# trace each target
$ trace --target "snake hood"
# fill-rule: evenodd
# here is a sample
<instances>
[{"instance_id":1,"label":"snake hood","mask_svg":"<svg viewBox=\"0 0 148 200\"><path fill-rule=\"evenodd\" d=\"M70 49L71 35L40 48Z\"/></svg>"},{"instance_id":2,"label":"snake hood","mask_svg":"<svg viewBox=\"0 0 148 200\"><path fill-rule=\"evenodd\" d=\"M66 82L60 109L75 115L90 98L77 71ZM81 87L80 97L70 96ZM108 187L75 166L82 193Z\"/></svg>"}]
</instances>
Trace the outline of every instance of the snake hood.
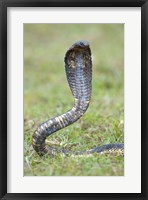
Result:
<instances>
[{"instance_id":1,"label":"snake hood","mask_svg":"<svg viewBox=\"0 0 148 200\"><path fill-rule=\"evenodd\" d=\"M76 42L67 50L67 51L65 55L64 61L66 61L66 59L70 51L75 50L79 51L83 51L88 50L91 57L91 52L89 42L85 40L80 40Z\"/></svg>"}]
</instances>

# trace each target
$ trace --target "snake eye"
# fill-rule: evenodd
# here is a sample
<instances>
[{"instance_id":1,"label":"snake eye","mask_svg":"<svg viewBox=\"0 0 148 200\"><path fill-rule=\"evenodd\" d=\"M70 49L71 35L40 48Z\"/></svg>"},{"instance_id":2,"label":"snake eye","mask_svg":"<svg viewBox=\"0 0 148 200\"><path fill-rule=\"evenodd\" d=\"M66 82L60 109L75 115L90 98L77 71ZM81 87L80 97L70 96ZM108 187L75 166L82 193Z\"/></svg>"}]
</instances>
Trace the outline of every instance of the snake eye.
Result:
<instances>
[{"instance_id":1,"label":"snake eye","mask_svg":"<svg viewBox=\"0 0 148 200\"><path fill-rule=\"evenodd\" d=\"M81 44L79 45L84 46L84 43L82 42L79 43Z\"/></svg>"},{"instance_id":2,"label":"snake eye","mask_svg":"<svg viewBox=\"0 0 148 200\"><path fill-rule=\"evenodd\" d=\"M85 47L89 46L88 42L84 40L81 40L79 43L79 44L81 47Z\"/></svg>"}]
</instances>

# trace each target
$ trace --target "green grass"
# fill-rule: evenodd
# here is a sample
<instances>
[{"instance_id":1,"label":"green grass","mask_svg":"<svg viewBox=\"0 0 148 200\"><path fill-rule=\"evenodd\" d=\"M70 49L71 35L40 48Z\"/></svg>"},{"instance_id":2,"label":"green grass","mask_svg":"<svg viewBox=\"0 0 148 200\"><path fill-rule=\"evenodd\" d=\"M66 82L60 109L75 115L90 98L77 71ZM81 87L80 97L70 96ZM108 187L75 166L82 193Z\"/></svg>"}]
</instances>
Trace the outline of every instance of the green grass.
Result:
<instances>
[{"instance_id":1,"label":"green grass","mask_svg":"<svg viewBox=\"0 0 148 200\"><path fill-rule=\"evenodd\" d=\"M90 105L84 116L78 121L72 125L55 133L48 138L48 144L56 146L60 148L67 148L74 151L87 149L109 143L120 142L124 142L124 79L124 28L123 24L25 24L24 27L24 175L27 176L124 176L124 157L104 154L100 155L95 154L91 156L75 157L70 156L64 157L59 154L55 159L48 156L40 158L33 149L31 143L33 134L36 128L43 122L55 116L62 114L71 108L73 104L73 98L68 85L66 78L64 66L64 59L65 53L70 46L77 40L84 39L89 41L92 52L93 68L92 97Z\"/></svg>"}]
</instances>

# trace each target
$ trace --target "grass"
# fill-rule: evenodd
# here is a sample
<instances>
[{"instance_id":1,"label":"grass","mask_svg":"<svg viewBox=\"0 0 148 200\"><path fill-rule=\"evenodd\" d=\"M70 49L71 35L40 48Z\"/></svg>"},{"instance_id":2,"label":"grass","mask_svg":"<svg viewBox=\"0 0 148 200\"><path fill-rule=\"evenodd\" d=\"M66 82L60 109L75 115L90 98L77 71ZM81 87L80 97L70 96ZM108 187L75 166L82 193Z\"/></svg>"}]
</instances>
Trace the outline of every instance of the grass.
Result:
<instances>
[{"instance_id":1,"label":"grass","mask_svg":"<svg viewBox=\"0 0 148 200\"><path fill-rule=\"evenodd\" d=\"M25 24L24 27L24 175L27 176L124 176L124 157L104 154L100 155L94 154L91 156L75 157L71 156L65 157L59 154L55 159L48 156L40 158L33 149L31 143L33 134L36 128L43 122L55 116L62 114L71 108L73 104L73 98L68 85L66 78L64 66L64 55L68 48L76 41L81 39L85 39L89 41L92 52L93 66L92 97L90 105L84 116L78 121L72 125L55 133L48 138L48 144L56 146L60 148L67 148L74 151L87 149L109 143L120 142L124 142L124 104L123 100L124 90L124 24Z\"/></svg>"}]
</instances>

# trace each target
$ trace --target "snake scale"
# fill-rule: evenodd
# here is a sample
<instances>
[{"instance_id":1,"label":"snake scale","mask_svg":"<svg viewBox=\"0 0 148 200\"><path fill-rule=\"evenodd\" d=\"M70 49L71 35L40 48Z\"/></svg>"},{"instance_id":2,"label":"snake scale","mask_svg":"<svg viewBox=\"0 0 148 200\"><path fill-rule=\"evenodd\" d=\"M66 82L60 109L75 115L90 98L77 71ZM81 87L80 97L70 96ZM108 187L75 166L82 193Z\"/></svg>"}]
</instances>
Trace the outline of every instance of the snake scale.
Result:
<instances>
[{"instance_id":1,"label":"snake scale","mask_svg":"<svg viewBox=\"0 0 148 200\"><path fill-rule=\"evenodd\" d=\"M50 146L45 143L46 138L53 133L73 123L83 116L87 109L91 98L92 82L92 67L91 52L88 41L82 40L73 44L67 51L64 58L65 64L65 69L68 83L74 98L74 104L72 109L61 115L48 120L40 125L34 133L32 139L32 143L33 147L37 153L41 156L48 154L52 157L58 153L62 153L67 155L70 151L64 149L60 150L54 147ZM88 150L84 152L77 152L73 154L80 155L85 153L87 154L108 152L121 152L123 155L124 149L124 144L120 143L116 143L112 144L108 144Z\"/></svg>"}]
</instances>

